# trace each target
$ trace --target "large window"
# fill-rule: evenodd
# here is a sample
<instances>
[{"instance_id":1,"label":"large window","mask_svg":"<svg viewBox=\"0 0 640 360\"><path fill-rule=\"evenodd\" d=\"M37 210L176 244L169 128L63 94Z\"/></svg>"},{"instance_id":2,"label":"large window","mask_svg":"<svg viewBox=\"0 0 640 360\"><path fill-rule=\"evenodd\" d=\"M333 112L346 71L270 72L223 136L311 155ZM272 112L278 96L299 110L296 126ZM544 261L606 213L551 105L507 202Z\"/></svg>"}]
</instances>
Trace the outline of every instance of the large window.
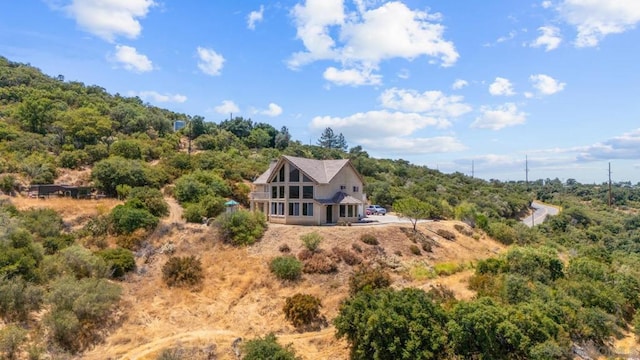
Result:
<instances>
[{"instance_id":1,"label":"large window","mask_svg":"<svg viewBox=\"0 0 640 360\"><path fill-rule=\"evenodd\" d=\"M284 165L280 168L278 176L279 177L275 180L278 182L285 182L285 170Z\"/></svg>"},{"instance_id":2,"label":"large window","mask_svg":"<svg viewBox=\"0 0 640 360\"><path fill-rule=\"evenodd\" d=\"M346 217L346 205L340 205L339 208L339 217Z\"/></svg>"},{"instance_id":3,"label":"large window","mask_svg":"<svg viewBox=\"0 0 640 360\"><path fill-rule=\"evenodd\" d=\"M313 199L313 186L303 186L303 199Z\"/></svg>"},{"instance_id":4,"label":"large window","mask_svg":"<svg viewBox=\"0 0 640 360\"><path fill-rule=\"evenodd\" d=\"M303 174L303 182L313 182L310 178Z\"/></svg>"},{"instance_id":5,"label":"large window","mask_svg":"<svg viewBox=\"0 0 640 360\"><path fill-rule=\"evenodd\" d=\"M313 216L313 203L303 203L302 206L303 206L302 211L303 216Z\"/></svg>"},{"instance_id":6,"label":"large window","mask_svg":"<svg viewBox=\"0 0 640 360\"><path fill-rule=\"evenodd\" d=\"M296 203L289 203L289 216L299 216L300 214L300 203L294 202Z\"/></svg>"},{"instance_id":7,"label":"large window","mask_svg":"<svg viewBox=\"0 0 640 360\"><path fill-rule=\"evenodd\" d=\"M273 199L278 198L278 187L276 186L272 186L271 189L271 198Z\"/></svg>"},{"instance_id":8,"label":"large window","mask_svg":"<svg viewBox=\"0 0 640 360\"><path fill-rule=\"evenodd\" d=\"M299 182L300 180L300 171L296 168L292 166L290 166L291 168L289 175L289 182Z\"/></svg>"},{"instance_id":9,"label":"large window","mask_svg":"<svg viewBox=\"0 0 640 360\"><path fill-rule=\"evenodd\" d=\"M348 213L347 216L350 217L354 217L355 211L355 207L357 206L353 205L349 205L347 211L348 209Z\"/></svg>"},{"instance_id":10,"label":"large window","mask_svg":"<svg viewBox=\"0 0 640 360\"><path fill-rule=\"evenodd\" d=\"M279 198L285 198L285 186L279 186Z\"/></svg>"},{"instance_id":11,"label":"large window","mask_svg":"<svg viewBox=\"0 0 640 360\"><path fill-rule=\"evenodd\" d=\"M271 215L282 216L284 216L284 203L282 202L272 202L271 205Z\"/></svg>"},{"instance_id":12,"label":"large window","mask_svg":"<svg viewBox=\"0 0 640 360\"><path fill-rule=\"evenodd\" d=\"M300 190L299 186L289 186L289 198L292 199L299 199L300 197Z\"/></svg>"}]
</instances>

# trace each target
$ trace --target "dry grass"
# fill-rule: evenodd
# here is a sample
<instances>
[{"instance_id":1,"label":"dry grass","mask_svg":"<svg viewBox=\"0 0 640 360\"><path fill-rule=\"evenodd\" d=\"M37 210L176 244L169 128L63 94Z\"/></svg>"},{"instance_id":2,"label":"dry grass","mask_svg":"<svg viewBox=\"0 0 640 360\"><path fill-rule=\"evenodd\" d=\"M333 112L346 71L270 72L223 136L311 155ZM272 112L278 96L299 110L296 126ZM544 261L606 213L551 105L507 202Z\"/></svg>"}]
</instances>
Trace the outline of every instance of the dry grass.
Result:
<instances>
[{"instance_id":1,"label":"dry grass","mask_svg":"<svg viewBox=\"0 0 640 360\"><path fill-rule=\"evenodd\" d=\"M400 229L410 225L387 225L316 227L270 225L262 240L251 247L235 248L218 242L215 229L197 224L185 224L179 217L180 208L174 200L170 203L171 215L160 223L163 231L157 231L147 239L156 250L172 244L174 256L196 255L200 258L204 272L202 290L196 292L179 288L168 288L162 280L161 270L170 255L160 253L138 259L138 271L122 282L124 322L110 333L104 342L82 355L82 359L154 359L165 349L178 346L206 348L216 346L218 359L236 359L232 349L232 342L240 337L246 340L274 332L283 344L291 343L298 354L304 359L348 359L347 342L335 340L335 330L330 323L337 314L340 303L348 296L348 279L355 269L344 261L337 262L337 272L328 274L303 274L302 279L294 283L278 281L268 268L271 259L282 254L279 247L287 243L291 254L298 254L304 247L299 236L312 230L318 232L323 238L320 248L323 253L333 255L333 248L350 249L355 243L364 251L356 254L365 262L380 261L392 267L393 288L418 287L427 290L433 285L442 284L453 290L457 298L468 299L475 294L467 288L466 282L473 270L464 270L449 276L439 276L432 279L414 280L408 275L409 269L417 261L432 267L439 263L469 264L500 252L506 247L484 236L477 240L459 233L454 242L433 236L437 244L430 253L424 252L418 256L410 254L409 247L413 243ZM20 209L48 207L60 212L65 220L86 218L108 211L121 202L111 199L91 200L15 198L11 201ZM286 321L282 309L285 299L300 291L320 298L322 302L321 314L330 322L328 326L317 331L301 332ZM455 222L441 222L418 224L418 229L430 236L440 229L453 231ZM380 242L375 246L364 244L360 239L364 233L373 234Z\"/></svg>"}]
</instances>

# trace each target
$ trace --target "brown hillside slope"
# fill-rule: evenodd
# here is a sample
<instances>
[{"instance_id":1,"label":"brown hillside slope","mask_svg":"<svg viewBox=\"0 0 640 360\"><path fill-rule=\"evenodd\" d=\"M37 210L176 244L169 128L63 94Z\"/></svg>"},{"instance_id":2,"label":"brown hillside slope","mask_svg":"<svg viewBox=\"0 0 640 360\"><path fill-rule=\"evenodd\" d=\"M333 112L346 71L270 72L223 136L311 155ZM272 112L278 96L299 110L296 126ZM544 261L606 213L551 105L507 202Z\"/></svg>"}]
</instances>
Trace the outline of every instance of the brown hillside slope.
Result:
<instances>
[{"instance_id":1,"label":"brown hillside slope","mask_svg":"<svg viewBox=\"0 0 640 360\"><path fill-rule=\"evenodd\" d=\"M169 256L158 253L148 264L140 264L138 274L132 275L122 284L125 290L122 309L127 314L124 323L110 334L104 343L83 355L84 359L154 359L165 349L175 347L203 349L214 344L219 359L235 359L231 343L237 338L249 339L274 332L283 344L292 343L295 351L305 359L346 359L348 355L347 343L335 339L333 327L329 325L321 330L300 333L284 319L282 307L287 297L299 292L315 295L322 300L322 313L329 322L336 316L339 304L348 294L348 280L353 268L340 262L338 273L327 275L305 274L300 282L284 283L276 279L269 271L269 260L281 254L278 248L285 243L291 248L291 253L296 254L302 249L300 235L313 231L319 232L324 238L321 249L328 252L335 246L351 249L353 243L359 244L365 254L370 247L359 240L361 234L370 233L377 237L390 262L400 266L393 273L395 287L413 286L425 288L435 282L450 286L461 297L467 298L473 295L466 288L465 281L471 271L426 281L413 281L407 270L415 263L435 264L442 261L466 263L490 256L504 247L489 239L476 240L458 234L457 241L438 240L440 246L434 247L433 252L415 256L408 249L413 244L400 230L400 225L337 227L311 227L271 225L262 240L254 246L246 248L235 248L218 243L214 229L199 225L180 225L181 230L174 228L162 242L173 241L176 247L175 255L199 255L206 273L202 291L193 292L185 289L169 288L161 280L161 267ZM441 227L454 229L448 221L420 226L435 229Z\"/></svg>"}]
</instances>

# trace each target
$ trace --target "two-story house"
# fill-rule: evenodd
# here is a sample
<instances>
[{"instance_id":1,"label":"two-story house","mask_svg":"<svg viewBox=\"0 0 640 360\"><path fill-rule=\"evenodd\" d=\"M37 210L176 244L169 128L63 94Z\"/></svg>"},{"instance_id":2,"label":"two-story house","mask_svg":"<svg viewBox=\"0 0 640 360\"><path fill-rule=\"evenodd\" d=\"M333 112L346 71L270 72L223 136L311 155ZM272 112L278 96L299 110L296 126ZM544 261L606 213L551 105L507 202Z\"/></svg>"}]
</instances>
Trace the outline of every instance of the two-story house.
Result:
<instances>
[{"instance_id":1,"label":"two-story house","mask_svg":"<svg viewBox=\"0 0 640 360\"><path fill-rule=\"evenodd\" d=\"M348 159L334 160L319 160L287 156L283 156L278 160L272 162L268 170L258 177L254 182L255 191L250 194L251 210L264 212L267 216L268 221L274 223L308 225L317 225L341 222L354 222L363 217L366 196L363 191L364 180Z\"/></svg>"}]
</instances>

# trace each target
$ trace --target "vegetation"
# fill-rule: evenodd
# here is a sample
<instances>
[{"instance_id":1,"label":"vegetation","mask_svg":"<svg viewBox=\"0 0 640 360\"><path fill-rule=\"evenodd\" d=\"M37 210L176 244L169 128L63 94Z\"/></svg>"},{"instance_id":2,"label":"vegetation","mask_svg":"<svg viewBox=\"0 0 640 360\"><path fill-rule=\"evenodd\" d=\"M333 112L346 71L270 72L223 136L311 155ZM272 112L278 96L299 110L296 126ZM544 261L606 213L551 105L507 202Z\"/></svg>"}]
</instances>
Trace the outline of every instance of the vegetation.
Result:
<instances>
[{"instance_id":1,"label":"vegetation","mask_svg":"<svg viewBox=\"0 0 640 360\"><path fill-rule=\"evenodd\" d=\"M267 228L265 216L260 212L252 212L244 210L239 210L234 212L222 214L216 221L218 227L223 241L236 246L251 245L261 238Z\"/></svg>"},{"instance_id":2,"label":"vegetation","mask_svg":"<svg viewBox=\"0 0 640 360\"><path fill-rule=\"evenodd\" d=\"M293 256L287 255L283 256L279 256L273 259L270 264L270 269L273 274L277 277L282 280L288 280L292 281L300 278L302 273L302 263Z\"/></svg>"},{"instance_id":3,"label":"vegetation","mask_svg":"<svg viewBox=\"0 0 640 360\"><path fill-rule=\"evenodd\" d=\"M316 252L318 250L319 246L323 239L321 235L318 233L314 231L315 232L308 233L300 236L300 238L305 248L312 252Z\"/></svg>"},{"instance_id":4,"label":"vegetation","mask_svg":"<svg viewBox=\"0 0 640 360\"><path fill-rule=\"evenodd\" d=\"M272 332L263 338L259 337L247 341L242 348L243 355L242 360L261 360L265 359L282 360L299 360L290 344L284 347L277 342L277 338Z\"/></svg>"},{"instance_id":5,"label":"vegetation","mask_svg":"<svg viewBox=\"0 0 640 360\"><path fill-rule=\"evenodd\" d=\"M201 284L204 278L201 260L192 255L191 256L179 257L171 256L162 268L163 279L168 286L173 287L173 286L184 287L198 288Z\"/></svg>"},{"instance_id":6,"label":"vegetation","mask_svg":"<svg viewBox=\"0 0 640 360\"><path fill-rule=\"evenodd\" d=\"M179 114L143 103L140 99L108 94L105 89L42 74L37 68L0 58L0 192L13 195L26 185L54 183L66 169L91 169L90 178L81 182L108 196L119 197L125 203L95 216L65 222L53 209L17 210L10 201L0 199L0 315L4 325L0 338L2 356L9 358L31 346L77 353L94 345L120 298L120 285L104 278L133 270L132 253L125 249L103 250L114 235L116 244L136 250L169 211L164 196L173 196L185 210L184 217L192 223L215 217L221 240L232 245L250 246L261 238L267 226L263 216L243 211L224 213L224 202L232 198L246 207L250 190L246 184L267 169L271 160L283 154L318 159L348 159L364 178L368 199L412 219L415 231L418 218L456 219L466 223L455 229L464 236L486 234L510 247L504 254L478 262L468 285L479 295L471 300L457 301L442 289L425 294L413 289L394 291L388 289L392 280L383 268L362 266L368 251L379 250L379 239L368 233L352 243L353 252L335 248L328 254L318 250L319 242L305 243L304 264L292 256L274 258L269 267L279 279L298 280L303 272L335 272L338 260L350 265L360 264L349 281L350 294L335 323L340 335L350 342L353 358L419 358L570 359L572 344L593 344L602 348L626 330L638 332L640 301L640 184L614 183L611 190L612 207L608 207L608 186L547 179L532 181L485 181L459 173L447 174L402 160L373 159L360 145L347 149L343 137L327 127L315 146L292 139L289 130L239 117L214 123L196 115ZM197 286L203 277L201 266L195 257L170 258L162 271L169 286ZM563 208L560 214L530 229L519 222L534 198ZM295 358L289 347L281 348L272 334L256 341L254 358ZM437 264L434 269L417 266L411 269L413 278L425 278L459 271L461 264ZM189 131L172 131L172 120L190 121ZM430 249L430 243L416 241L416 253ZM366 313L380 321L363 326ZM454 241L456 233L438 232L440 236ZM188 139L198 151L188 151L183 144ZM398 337L382 336L390 331L398 331Z\"/></svg>"},{"instance_id":7,"label":"vegetation","mask_svg":"<svg viewBox=\"0 0 640 360\"><path fill-rule=\"evenodd\" d=\"M294 326L298 327L310 324L319 318L321 304L320 299L312 295L298 293L290 297L286 298L283 310L285 314L285 318L291 322Z\"/></svg>"}]
</instances>

